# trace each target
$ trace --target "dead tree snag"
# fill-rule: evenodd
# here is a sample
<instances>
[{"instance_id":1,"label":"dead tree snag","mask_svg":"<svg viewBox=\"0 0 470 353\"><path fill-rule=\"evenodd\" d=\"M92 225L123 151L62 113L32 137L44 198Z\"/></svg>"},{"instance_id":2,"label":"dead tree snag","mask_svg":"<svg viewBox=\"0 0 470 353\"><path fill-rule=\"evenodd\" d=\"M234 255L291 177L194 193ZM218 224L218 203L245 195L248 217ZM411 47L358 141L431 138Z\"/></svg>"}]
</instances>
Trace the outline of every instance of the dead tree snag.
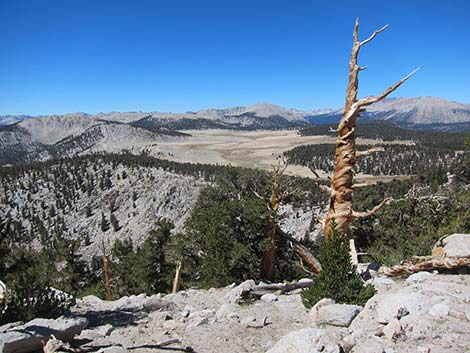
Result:
<instances>
[{"instance_id":1,"label":"dead tree snag","mask_svg":"<svg viewBox=\"0 0 470 353\"><path fill-rule=\"evenodd\" d=\"M337 134L334 173L330 188L322 186L317 175L317 183L323 191L329 194L330 198L329 211L323 224L326 237L330 235L330 223L334 219L338 230L350 238L350 224L354 218L360 218L372 216L388 201L387 199L370 211L362 212L353 211L352 197L353 189L360 185L355 186L353 182L356 162L358 157L381 151L379 147L366 151L358 152L355 143L357 120L366 107L385 98L394 91L413 75L419 68L415 70L380 94L375 96L358 99L358 80L359 72L367 68L358 66L358 56L360 49L388 27L387 25L376 31L367 39L359 42L358 35L359 21L356 19L353 35L353 45L349 65L349 79L347 87L344 111L343 115L336 130ZM354 244L351 238L351 251L355 253Z\"/></svg>"}]
</instances>

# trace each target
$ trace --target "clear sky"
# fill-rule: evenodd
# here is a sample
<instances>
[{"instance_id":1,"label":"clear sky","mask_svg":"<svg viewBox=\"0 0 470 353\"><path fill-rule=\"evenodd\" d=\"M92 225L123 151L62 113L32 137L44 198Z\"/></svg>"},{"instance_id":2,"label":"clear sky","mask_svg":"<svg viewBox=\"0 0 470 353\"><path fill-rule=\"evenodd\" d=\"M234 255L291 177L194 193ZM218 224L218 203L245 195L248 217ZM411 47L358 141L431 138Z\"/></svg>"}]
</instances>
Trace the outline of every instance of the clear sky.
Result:
<instances>
[{"instance_id":1,"label":"clear sky","mask_svg":"<svg viewBox=\"0 0 470 353\"><path fill-rule=\"evenodd\" d=\"M397 91L396 96L437 96L470 104L470 0L335 1L297 0L184 0L0 0L0 114L27 114L34 115L71 112L148 111L166 111L181 112L212 107L224 107L269 102L292 108L309 109L342 106L355 17L361 18L360 38L366 38L374 30L388 23L390 27L362 50L359 63L370 67L360 75L360 96L377 93L418 66L423 65L423 69Z\"/></svg>"}]
</instances>

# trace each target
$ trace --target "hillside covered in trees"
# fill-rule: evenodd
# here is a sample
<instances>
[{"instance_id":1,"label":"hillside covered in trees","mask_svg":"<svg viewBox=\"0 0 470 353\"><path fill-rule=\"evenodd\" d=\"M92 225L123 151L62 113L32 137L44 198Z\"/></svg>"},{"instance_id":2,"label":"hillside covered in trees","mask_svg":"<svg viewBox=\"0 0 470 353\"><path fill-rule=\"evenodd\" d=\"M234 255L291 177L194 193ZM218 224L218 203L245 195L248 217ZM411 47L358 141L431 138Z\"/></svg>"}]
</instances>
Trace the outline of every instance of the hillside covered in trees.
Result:
<instances>
[{"instance_id":1,"label":"hillside covered in trees","mask_svg":"<svg viewBox=\"0 0 470 353\"><path fill-rule=\"evenodd\" d=\"M411 175L436 173L440 174L452 164L456 158L462 151L466 134L407 130L387 122L366 122L359 123L358 138L378 140L375 145L358 145L359 150L367 150L373 147L384 149L381 152L365 156L357 161L355 172L374 175ZM335 148L335 144L317 144L296 147L284 153L290 163L306 166L332 173L334 167L332 156ZM325 135L332 134L329 125L320 125L298 131L301 136Z\"/></svg>"}]
</instances>

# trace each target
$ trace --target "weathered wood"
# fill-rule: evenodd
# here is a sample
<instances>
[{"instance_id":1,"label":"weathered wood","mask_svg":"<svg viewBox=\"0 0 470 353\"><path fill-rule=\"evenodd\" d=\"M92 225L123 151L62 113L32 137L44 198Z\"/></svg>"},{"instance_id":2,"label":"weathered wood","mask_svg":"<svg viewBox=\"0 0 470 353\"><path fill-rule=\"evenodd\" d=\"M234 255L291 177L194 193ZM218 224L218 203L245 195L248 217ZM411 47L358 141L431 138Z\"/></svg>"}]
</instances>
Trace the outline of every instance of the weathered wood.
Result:
<instances>
[{"instance_id":1,"label":"weathered wood","mask_svg":"<svg viewBox=\"0 0 470 353\"><path fill-rule=\"evenodd\" d=\"M314 274L318 274L321 270L321 265L319 261L315 258L307 248L296 239L291 236L285 232L278 226L276 226L276 233L280 236L290 241L293 245L295 251L312 272Z\"/></svg>"},{"instance_id":2,"label":"weathered wood","mask_svg":"<svg viewBox=\"0 0 470 353\"><path fill-rule=\"evenodd\" d=\"M403 261L400 265L396 265L391 267L379 267L379 273L388 276L398 276L404 274L410 274L423 271L442 270L456 270L461 268L470 267L470 256L456 257L428 256L416 256Z\"/></svg>"},{"instance_id":3,"label":"weathered wood","mask_svg":"<svg viewBox=\"0 0 470 353\"><path fill-rule=\"evenodd\" d=\"M279 158L277 166L272 164L273 171L272 192L268 202L269 216L268 224L269 222L269 233L270 241L269 245L264 251L261 262L261 277L269 280L273 280L275 275L275 268L277 260L276 257L276 227L279 207L282 200L285 195L281 192L281 179L288 166L287 162L283 158Z\"/></svg>"},{"instance_id":4,"label":"weathered wood","mask_svg":"<svg viewBox=\"0 0 470 353\"><path fill-rule=\"evenodd\" d=\"M184 263L180 260L181 261L177 261L175 273L175 275L172 287L172 293L176 293L179 291L181 283L181 275L183 264Z\"/></svg>"},{"instance_id":5,"label":"weathered wood","mask_svg":"<svg viewBox=\"0 0 470 353\"><path fill-rule=\"evenodd\" d=\"M306 288L312 285L313 280L308 281L286 283L266 284L256 286L250 289L243 290L240 295L240 297L246 299L252 297L258 298L265 294L270 293L277 291L284 293L297 289Z\"/></svg>"},{"instance_id":6,"label":"weathered wood","mask_svg":"<svg viewBox=\"0 0 470 353\"><path fill-rule=\"evenodd\" d=\"M333 219L337 226L337 230L349 237L350 235L350 224L354 218L360 218L370 216L377 212L384 203L374 208L370 211L362 212L354 212L352 203L353 181L357 158L362 155L367 155L376 152L382 149L377 148L366 151L358 152L355 144L356 122L364 110L364 107L380 100L386 97L395 90L416 72L416 70L384 91L380 95L358 99L359 72L365 68L358 65L358 57L360 48L376 37L377 35L388 27L387 25L376 31L365 40L359 42L358 35L359 21L356 20L353 35L353 45L350 58L349 67L349 79L347 87L344 111L342 118L338 125L337 132L334 173L331 184L332 196L328 213L324 223L324 230L327 238L331 231L330 226ZM351 248L351 253L354 254L356 250Z\"/></svg>"},{"instance_id":7,"label":"weathered wood","mask_svg":"<svg viewBox=\"0 0 470 353\"><path fill-rule=\"evenodd\" d=\"M104 237L101 240L101 246L103 263L104 281L105 288L106 292L106 300L108 301L112 301L112 294L111 279L109 267L109 256L107 253L104 241Z\"/></svg>"}]
</instances>

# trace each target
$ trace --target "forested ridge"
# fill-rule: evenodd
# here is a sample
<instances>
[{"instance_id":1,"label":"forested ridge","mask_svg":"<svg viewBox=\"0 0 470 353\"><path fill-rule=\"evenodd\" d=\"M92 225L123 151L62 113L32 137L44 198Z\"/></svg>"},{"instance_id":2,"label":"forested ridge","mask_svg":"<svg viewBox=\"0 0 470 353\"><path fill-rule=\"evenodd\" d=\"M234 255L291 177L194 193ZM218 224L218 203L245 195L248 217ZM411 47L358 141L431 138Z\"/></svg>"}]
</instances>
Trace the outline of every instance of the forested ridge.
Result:
<instances>
[{"instance_id":1,"label":"forested ridge","mask_svg":"<svg viewBox=\"0 0 470 353\"><path fill-rule=\"evenodd\" d=\"M438 171L440 173L451 165L463 148L464 142L468 134L407 130L387 122L359 122L357 137L367 139L378 139L377 144L371 145L358 145L358 150L363 151L375 147L383 148L383 151L359 158L356 165L356 172L374 175L407 175L431 173ZM334 154L335 144L315 144L296 147L284 153L290 163L307 166L327 172L332 172L334 168L334 160L330 157ZM299 134L303 136L332 134L329 125L320 125L300 130ZM388 143L379 143L384 140Z\"/></svg>"}]
</instances>

